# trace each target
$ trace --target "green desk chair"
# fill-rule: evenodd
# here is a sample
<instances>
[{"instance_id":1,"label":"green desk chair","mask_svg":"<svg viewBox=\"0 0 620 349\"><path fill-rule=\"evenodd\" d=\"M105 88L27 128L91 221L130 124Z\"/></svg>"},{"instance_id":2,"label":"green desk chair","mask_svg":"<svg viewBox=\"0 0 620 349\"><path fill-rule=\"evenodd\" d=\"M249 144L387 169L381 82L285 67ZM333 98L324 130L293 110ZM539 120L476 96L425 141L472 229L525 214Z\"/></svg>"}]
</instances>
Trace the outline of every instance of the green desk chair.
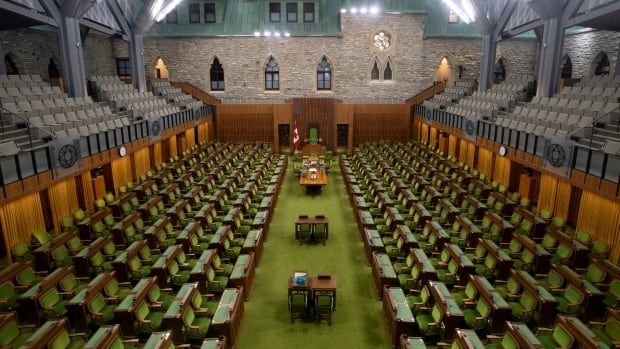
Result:
<instances>
[{"instance_id":1,"label":"green desk chair","mask_svg":"<svg viewBox=\"0 0 620 349\"><path fill-rule=\"evenodd\" d=\"M28 244L24 242L20 242L10 247L11 253L14 262L18 262L27 260L31 260L34 258L33 257L30 251Z\"/></svg>"},{"instance_id":2,"label":"green desk chair","mask_svg":"<svg viewBox=\"0 0 620 349\"><path fill-rule=\"evenodd\" d=\"M298 225L297 238L299 239L300 245L304 242L309 241L311 236L311 225L306 223L303 223Z\"/></svg>"},{"instance_id":3,"label":"green desk chair","mask_svg":"<svg viewBox=\"0 0 620 349\"><path fill-rule=\"evenodd\" d=\"M393 264L394 269L397 274L409 274L414 261L410 254L406 256L408 257L398 257L396 261Z\"/></svg>"},{"instance_id":4,"label":"green desk chair","mask_svg":"<svg viewBox=\"0 0 620 349\"><path fill-rule=\"evenodd\" d=\"M334 298L332 293L317 292L314 296L316 316L317 324L323 319L327 320L329 325L331 326L332 320L332 314L334 310Z\"/></svg>"},{"instance_id":5,"label":"green desk chair","mask_svg":"<svg viewBox=\"0 0 620 349\"><path fill-rule=\"evenodd\" d=\"M534 262L536 257L534 253L533 253L528 249L524 249L521 254L520 254L518 259L514 260L513 268L519 270L523 270L529 272L531 271Z\"/></svg>"},{"instance_id":6,"label":"green desk chair","mask_svg":"<svg viewBox=\"0 0 620 349\"><path fill-rule=\"evenodd\" d=\"M31 245L32 247L36 247L44 245L51 242L52 238L51 234L48 233L44 231L39 230L35 230L31 235Z\"/></svg>"},{"instance_id":7,"label":"green desk chair","mask_svg":"<svg viewBox=\"0 0 620 349\"><path fill-rule=\"evenodd\" d=\"M54 319L59 318L65 316L66 312L65 306L67 301L62 299L58 291L54 286L38 299L44 316L48 319Z\"/></svg>"},{"instance_id":8,"label":"green desk chair","mask_svg":"<svg viewBox=\"0 0 620 349\"><path fill-rule=\"evenodd\" d=\"M569 330L565 329L562 325L558 324L557 323L552 331L544 330L539 329L539 333L537 337L542 344L546 348L573 348L574 343L574 339Z\"/></svg>"},{"instance_id":9,"label":"green desk chair","mask_svg":"<svg viewBox=\"0 0 620 349\"><path fill-rule=\"evenodd\" d=\"M230 261L227 259L223 260L218 256L220 255L216 255L213 261L213 268L215 268L215 271L217 275L222 275L229 276L232 272L235 266L231 263L227 263Z\"/></svg>"},{"instance_id":10,"label":"green desk chair","mask_svg":"<svg viewBox=\"0 0 620 349\"><path fill-rule=\"evenodd\" d=\"M18 294L15 287L11 281L6 281L0 285L0 311L4 312L5 311L9 311L17 309L18 305L17 300Z\"/></svg>"},{"instance_id":11,"label":"green desk chair","mask_svg":"<svg viewBox=\"0 0 620 349\"><path fill-rule=\"evenodd\" d=\"M202 316L206 316L213 317L217 309L219 302L217 298L213 295L208 295L204 296L197 292L192 300L192 304L194 309L196 313Z\"/></svg>"},{"instance_id":12,"label":"green desk chair","mask_svg":"<svg viewBox=\"0 0 620 349\"><path fill-rule=\"evenodd\" d=\"M468 282L464 289L457 290L453 291L452 295L456 303L461 307L473 305L475 301L478 294L477 289L472 282Z\"/></svg>"},{"instance_id":13,"label":"green desk chair","mask_svg":"<svg viewBox=\"0 0 620 349\"><path fill-rule=\"evenodd\" d=\"M137 281L143 278L148 276L150 274L151 268L148 266L143 266L139 257L135 255L129 262L129 270L131 277L134 281Z\"/></svg>"},{"instance_id":14,"label":"green desk chair","mask_svg":"<svg viewBox=\"0 0 620 349\"><path fill-rule=\"evenodd\" d=\"M39 277L31 266L26 268L19 273L15 277L16 284L14 286L19 292L24 292L35 284L40 281L41 277Z\"/></svg>"},{"instance_id":15,"label":"green desk chair","mask_svg":"<svg viewBox=\"0 0 620 349\"><path fill-rule=\"evenodd\" d=\"M447 269L438 269L437 274L438 280L441 281L447 285L451 286L456 283L456 279L458 274L458 270L459 268L457 263L453 258L448 264Z\"/></svg>"},{"instance_id":16,"label":"green desk chair","mask_svg":"<svg viewBox=\"0 0 620 349\"><path fill-rule=\"evenodd\" d=\"M315 224L314 231L314 233L315 241L320 242L324 245L325 245L328 236L326 235L328 234L327 229L328 229L326 224L320 223L319 224Z\"/></svg>"},{"instance_id":17,"label":"green desk chair","mask_svg":"<svg viewBox=\"0 0 620 349\"><path fill-rule=\"evenodd\" d=\"M413 313L418 313L424 308L428 308L428 302L431 296L429 289L426 284L420 291L419 293L413 293L407 296L407 302Z\"/></svg>"},{"instance_id":18,"label":"green desk chair","mask_svg":"<svg viewBox=\"0 0 620 349\"><path fill-rule=\"evenodd\" d=\"M614 308L618 308L620 305L620 280L616 279L614 279L611 283L609 288L606 293L604 301L604 303L607 307Z\"/></svg>"},{"instance_id":19,"label":"green desk chair","mask_svg":"<svg viewBox=\"0 0 620 349\"><path fill-rule=\"evenodd\" d=\"M519 321L526 322L533 319L535 310L537 305L537 301L529 292L523 291L519 299L519 302L508 302L512 309L512 315Z\"/></svg>"},{"instance_id":20,"label":"green desk chair","mask_svg":"<svg viewBox=\"0 0 620 349\"><path fill-rule=\"evenodd\" d=\"M578 231L576 234L575 239L579 242L588 247L591 245L592 241L592 237L590 233L583 231Z\"/></svg>"},{"instance_id":21,"label":"green desk chair","mask_svg":"<svg viewBox=\"0 0 620 349\"><path fill-rule=\"evenodd\" d=\"M598 265L594 264L590 264L583 278L593 284L599 284L604 282L606 278L607 274L605 270L601 269Z\"/></svg>"},{"instance_id":22,"label":"green desk chair","mask_svg":"<svg viewBox=\"0 0 620 349\"><path fill-rule=\"evenodd\" d=\"M107 303L118 304L124 300L131 291L130 287L121 287L116 279L117 278L111 278L106 284L103 289L104 296Z\"/></svg>"},{"instance_id":23,"label":"green desk chair","mask_svg":"<svg viewBox=\"0 0 620 349\"><path fill-rule=\"evenodd\" d=\"M61 231L64 232L68 232L75 231L77 228L73 220L73 216L67 216L62 218L60 225L61 225Z\"/></svg>"},{"instance_id":24,"label":"green desk chair","mask_svg":"<svg viewBox=\"0 0 620 349\"><path fill-rule=\"evenodd\" d=\"M571 284L569 284L564 291L561 297L558 298L559 303L557 308L559 312L566 314L573 315L578 314L581 306L584 300L584 296L581 291Z\"/></svg>"},{"instance_id":25,"label":"green desk chair","mask_svg":"<svg viewBox=\"0 0 620 349\"><path fill-rule=\"evenodd\" d=\"M49 342L48 347L51 349L79 349L83 348L86 343L84 339L81 334L74 334L70 335L66 329L64 329L53 338Z\"/></svg>"},{"instance_id":26,"label":"green desk chair","mask_svg":"<svg viewBox=\"0 0 620 349\"><path fill-rule=\"evenodd\" d=\"M318 143L318 132L317 128L313 128L315 127L309 129L309 143L313 145L319 144Z\"/></svg>"},{"instance_id":27,"label":"green desk chair","mask_svg":"<svg viewBox=\"0 0 620 349\"><path fill-rule=\"evenodd\" d=\"M163 311L167 310L174 300L175 297L169 292L162 292L160 288L157 284L154 284L148 292L147 296L149 303L149 308L162 309Z\"/></svg>"},{"instance_id":28,"label":"green desk chair","mask_svg":"<svg viewBox=\"0 0 620 349\"><path fill-rule=\"evenodd\" d=\"M608 315L604 323L592 322L590 323L592 332L596 335L597 338L606 344L611 348L617 348L620 344L620 320L616 317Z\"/></svg>"},{"instance_id":29,"label":"green desk chair","mask_svg":"<svg viewBox=\"0 0 620 349\"><path fill-rule=\"evenodd\" d=\"M305 319L307 306L308 297L307 292L303 291L294 291L289 294L288 305L290 313L290 322L293 323L295 319L299 318L300 319Z\"/></svg>"},{"instance_id":30,"label":"green desk chair","mask_svg":"<svg viewBox=\"0 0 620 349\"><path fill-rule=\"evenodd\" d=\"M477 301L475 308L467 308L462 312L464 312L465 322L469 327L477 331L486 329L487 325L487 321L489 316L491 312L491 308L481 296Z\"/></svg>"},{"instance_id":31,"label":"green desk chair","mask_svg":"<svg viewBox=\"0 0 620 349\"><path fill-rule=\"evenodd\" d=\"M428 311L423 311L415 316L416 323L418 324L419 330L425 339L432 337L434 338L439 336L440 332L440 328L442 320L443 314L439 306L440 305L435 304L429 314Z\"/></svg>"},{"instance_id":32,"label":"green desk chair","mask_svg":"<svg viewBox=\"0 0 620 349\"><path fill-rule=\"evenodd\" d=\"M98 251L90 258L90 262L92 269L92 270L91 274L104 273L102 272L110 271L113 269L112 265L110 261L106 261L104 255L100 252L102 251Z\"/></svg>"},{"instance_id":33,"label":"green desk chair","mask_svg":"<svg viewBox=\"0 0 620 349\"><path fill-rule=\"evenodd\" d=\"M605 242L601 240L597 240L592 244L590 257L593 258L607 258L610 250L610 245Z\"/></svg>"},{"instance_id":34,"label":"green desk chair","mask_svg":"<svg viewBox=\"0 0 620 349\"><path fill-rule=\"evenodd\" d=\"M570 264L571 256L572 258L573 250L567 244L563 243L559 243L559 244L551 260L552 263L566 265Z\"/></svg>"},{"instance_id":35,"label":"green desk chair","mask_svg":"<svg viewBox=\"0 0 620 349\"><path fill-rule=\"evenodd\" d=\"M62 279L58 284L60 290L60 294L65 298L70 298L79 292L87 287L87 284L79 282L73 273L70 273Z\"/></svg>"},{"instance_id":36,"label":"green desk chair","mask_svg":"<svg viewBox=\"0 0 620 349\"><path fill-rule=\"evenodd\" d=\"M142 301L136 308L135 314L136 322L136 329L138 333L142 334L149 335L154 332L159 330L161 326L164 314L163 312L155 311L151 311L149 307L145 301Z\"/></svg>"},{"instance_id":37,"label":"green desk chair","mask_svg":"<svg viewBox=\"0 0 620 349\"><path fill-rule=\"evenodd\" d=\"M215 271L210 267L207 272L207 279L208 285L207 285L209 292L214 293L221 294L225 289L229 280L227 276L220 275L216 275Z\"/></svg>"},{"instance_id":38,"label":"green desk chair","mask_svg":"<svg viewBox=\"0 0 620 349\"><path fill-rule=\"evenodd\" d=\"M183 316L183 322L185 329L185 333L189 340L198 340L202 341L207 333L211 323L211 319L207 317L200 316L196 316L192 307L188 307L185 312Z\"/></svg>"},{"instance_id":39,"label":"green desk chair","mask_svg":"<svg viewBox=\"0 0 620 349\"><path fill-rule=\"evenodd\" d=\"M17 348L21 347L24 342L32 335L34 329L27 327L20 327L17 321L15 313L11 313L3 316L9 316L10 320L3 325L0 329L0 347L5 348Z\"/></svg>"},{"instance_id":40,"label":"green desk chair","mask_svg":"<svg viewBox=\"0 0 620 349\"><path fill-rule=\"evenodd\" d=\"M539 284L544 287L552 294L557 296L563 293L564 289L563 287L565 281L563 276L555 270L551 269L547 275L543 280L538 280Z\"/></svg>"},{"instance_id":41,"label":"green desk chair","mask_svg":"<svg viewBox=\"0 0 620 349\"><path fill-rule=\"evenodd\" d=\"M168 264L168 272L172 285L179 287L184 283L188 281L190 274L189 270L181 270L176 260Z\"/></svg>"},{"instance_id":42,"label":"green desk chair","mask_svg":"<svg viewBox=\"0 0 620 349\"><path fill-rule=\"evenodd\" d=\"M114 312L116 305L111 304L107 304L105 299L103 295L99 292L87 305L91 318L94 324L98 326L109 323L114 317Z\"/></svg>"},{"instance_id":43,"label":"green desk chair","mask_svg":"<svg viewBox=\"0 0 620 349\"><path fill-rule=\"evenodd\" d=\"M399 285L405 290L414 290L418 288L420 281L421 274L421 270L418 265L414 265L411 269L411 274L403 273L398 275Z\"/></svg>"},{"instance_id":44,"label":"green desk chair","mask_svg":"<svg viewBox=\"0 0 620 349\"><path fill-rule=\"evenodd\" d=\"M505 284L501 283L497 284L497 280L495 288L498 293L505 299L508 301L513 301L518 299L520 295L521 289L521 285L514 276L508 278Z\"/></svg>"}]
</instances>

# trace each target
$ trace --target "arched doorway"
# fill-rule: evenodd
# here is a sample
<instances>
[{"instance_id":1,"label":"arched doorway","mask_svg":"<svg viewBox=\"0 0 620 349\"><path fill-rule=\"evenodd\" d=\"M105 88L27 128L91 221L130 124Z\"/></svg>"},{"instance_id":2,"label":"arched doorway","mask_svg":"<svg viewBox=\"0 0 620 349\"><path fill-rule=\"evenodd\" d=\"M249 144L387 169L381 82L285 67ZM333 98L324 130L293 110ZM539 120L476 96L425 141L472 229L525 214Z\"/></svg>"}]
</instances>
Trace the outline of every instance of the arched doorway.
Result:
<instances>
[{"instance_id":1,"label":"arched doorway","mask_svg":"<svg viewBox=\"0 0 620 349\"><path fill-rule=\"evenodd\" d=\"M169 79L169 72L167 66L163 60L162 58L158 58L154 67L155 78L160 79Z\"/></svg>"},{"instance_id":2,"label":"arched doorway","mask_svg":"<svg viewBox=\"0 0 620 349\"><path fill-rule=\"evenodd\" d=\"M60 78L60 72L56 63L53 58L54 57L51 57L48 64L48 75L49 79L56 79Z\"/></svg>"},{"instance_id":3,"label":"arched doorway","mask_svg":"<svg viewBox=\"0 0 620 349\"><path fill-rule=\"evenodd\" d=\"M503 57L496 61L494 69L494 77L495 83L501 82L506 80L507 72L507 66L506 61Z\"/></svg>"},{"instance_id":4,"label":"arched doorway","mask_svg":"<svg viewBox=\"0 0 620 349\"><path fill-rule=\"evenodd\" d=\"M19 70L17 64L17 60L15 56L11 53L7 53L4 58L4 62L6 70L7 75L17 75L19 74Z\"/></svg>"},{"instance_id":5,"label":"arched doorway","mask_svg":"<svg viewBox=\"0 0 620 349\"><path fill-rule=\"evenodd\" d=\"M572 62L570 56L566 55L562 61L561 70L561 78L564 79L571 79L572 77Z\"/></svg>"},{"instance_id":6,"label":"arched doorway","mask_svg":"<svg viewBox=\"0 0 620 349\"><path fill-rule=\"evenodd\" d=\"M450 86L454 84L455 78L455 74L452 63L448 57L443 57L439 64L437 68L436 75L436 81L441 81L446 83L446 86Z\"/></svg>"},{"instance_id":7,"label":"arched doorway","mask_svg":"<svg viewBox=\"0 0 620 349\"><path fill-rule=\"evenodd\" d=\"M611 66L610 65L610 61L608 56L605 52L601 51L595 58L592 63L592 75L609 75L610 73Z\"/></svg>"}]
</instances>

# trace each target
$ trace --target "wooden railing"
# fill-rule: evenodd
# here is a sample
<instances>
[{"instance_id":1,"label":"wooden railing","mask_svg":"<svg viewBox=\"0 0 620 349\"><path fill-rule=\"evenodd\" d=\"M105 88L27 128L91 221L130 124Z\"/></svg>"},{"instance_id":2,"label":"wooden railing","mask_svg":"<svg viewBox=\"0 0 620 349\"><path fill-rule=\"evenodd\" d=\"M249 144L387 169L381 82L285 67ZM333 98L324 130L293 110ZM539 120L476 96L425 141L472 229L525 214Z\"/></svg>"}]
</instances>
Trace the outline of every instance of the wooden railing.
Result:
<instances>
[{"instance_id":1,"label":"wooden railing","mask_svg":"<svg viewBox=\"0 0 620 349\"><path fill-rule=\"evenodd\" d=\"M219 104L222 102L216 98L199 88L190 83L186 82L170 82L173 86L180 89L185 93L192 95L196 99L200 100L206 104Z\"/></svg>"},{"instance_id":2,"label":"wooden railing","mask_svg":"<svg viewBox=\"0 0 620 349\"><path fill-rule=\"evenodd\" d=\"M414 105L422 104L426 100L430 99L435 95L444 91L445 87L446 87L444 82L438 81L432 85L406 101L407 104Z\"/></svg>"}]
</instances>

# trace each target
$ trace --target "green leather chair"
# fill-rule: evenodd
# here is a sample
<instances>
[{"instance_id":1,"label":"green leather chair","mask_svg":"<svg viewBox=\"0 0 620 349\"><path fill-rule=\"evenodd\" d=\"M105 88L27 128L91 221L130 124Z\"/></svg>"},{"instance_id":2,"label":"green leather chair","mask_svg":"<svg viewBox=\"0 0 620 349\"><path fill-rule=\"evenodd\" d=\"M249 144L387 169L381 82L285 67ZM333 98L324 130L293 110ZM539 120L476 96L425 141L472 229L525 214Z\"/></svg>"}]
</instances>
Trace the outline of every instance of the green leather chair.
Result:
<instances>
[{"instance_id":1,"label":"green leather chair","mask_svg":"<svg viewBox=\"0 0 620 349\"><path fill-rule=\"evenodd\" d=\"M302 291L294 291L289 294L288 305L290 313L290 320L292 324L295 319L299 318L303 320L304 318L305 320L308 298L307 292Z\"/></svg>"},{"instance_id":2,"label":"green leather chair","mask_svg":"<svg viewBox=\"0 0 620 349\"><path fill-rule=\"evenodd\" d=\"M317 323L323 319L327 320L330 326L332 322L332 315L334 308L334 298L332 293L317 292L314 296L316 316Z\"/></svg>"}]
</instances>

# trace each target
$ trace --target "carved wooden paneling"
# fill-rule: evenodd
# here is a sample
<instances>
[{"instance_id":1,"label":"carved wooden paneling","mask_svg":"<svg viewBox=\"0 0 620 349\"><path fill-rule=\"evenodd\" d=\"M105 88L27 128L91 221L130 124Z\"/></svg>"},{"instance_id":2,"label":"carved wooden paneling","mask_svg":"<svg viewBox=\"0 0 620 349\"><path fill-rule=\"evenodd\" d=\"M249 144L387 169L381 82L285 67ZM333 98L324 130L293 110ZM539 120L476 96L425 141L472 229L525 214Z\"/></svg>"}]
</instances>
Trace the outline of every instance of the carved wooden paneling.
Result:
<instances>
[{"instance_id":1,"label":"carved wooden paneling","mask_svg":"<svg viewBox=\"0 0 620 349\"><path fill-rule=\"evenodd\" d=\"M242 105L222 104L218 106L216 118L216 126L217 140L223 142L238 142L253 143L257 141L272 143L274 139L273 128L273 105L268 104Z\"/></svg>"}]
</instances>

